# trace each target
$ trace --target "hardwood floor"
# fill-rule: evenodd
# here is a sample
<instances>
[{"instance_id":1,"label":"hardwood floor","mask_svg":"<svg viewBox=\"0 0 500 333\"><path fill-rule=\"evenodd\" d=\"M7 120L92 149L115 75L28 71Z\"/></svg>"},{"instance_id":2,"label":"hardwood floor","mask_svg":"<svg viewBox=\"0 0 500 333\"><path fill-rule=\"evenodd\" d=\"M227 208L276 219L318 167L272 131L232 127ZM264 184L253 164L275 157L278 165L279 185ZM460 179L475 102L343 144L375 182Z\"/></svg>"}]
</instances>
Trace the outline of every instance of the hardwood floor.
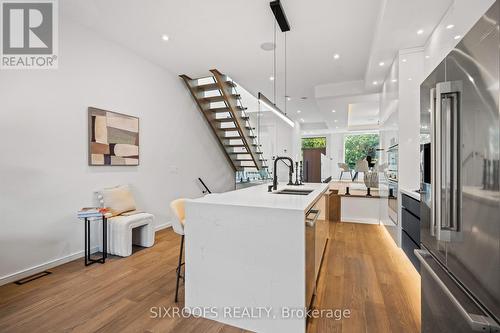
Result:
<instances>
[{"instance_id":1,"label":"hardwood floor","mask_svg":"<svg viewBox=\"0 0 500 333\"><path fill-rule=\"evenodd\" d=\"M175 288L175 270L180 238L169 229L158 232L155 247L147 249L141 249L128 258L111 257L104 265L83 266L83 258L52 269L53 274L23 285L9 284L0 287L0 332L193 332L234 333L246 331L201 318L152 318L151 308L175 306L173 299ZM315 307L319 309L351 309L351 318L339 321L323 318L310 320L307 333L347 332L419 332L420 314L419 276L398 248L392 245L381 227L370 225L338 223L332 229L320 278ZM183 307L183 288L181 288L179 307Z\"/></svg>"},{"instance_id":2,"label":"hardwood floor","mask_svg":"<svg viewBox=\"0 0 500 333\"><path fill-rule=\"evenodd\" d=\"M349 223L335 223L331 229L331 238L328 243L318 283L317 295L313 307L317 309L338 309L350 311L350 318L338 320L328 318L310 319L307 333L341 332L407 332L420 332L420 276L401 250L395 244L382 226L376 225Z\"/></svg>"},{"instance_id":3,"label":"hardwood floor","mask_svg":"<svg viewBox=\"0 0 500 333\"><path fill-rule=\"evenodd\" d=\"M241 333L245 331L200 318L151 318L151 307L167 307L176 306L173 301L175 289L175 272L179 249L180 238L170 229L156 233L156 245L151 248L141 249L128 258L112 257L104 265L98 264L84 267L83 258L52 269L53 274L21 286L10 284L0 287L0 332L180 332ZM183 288L181 288L178 307L183 307Z\"/></svg>"}]
</instances>

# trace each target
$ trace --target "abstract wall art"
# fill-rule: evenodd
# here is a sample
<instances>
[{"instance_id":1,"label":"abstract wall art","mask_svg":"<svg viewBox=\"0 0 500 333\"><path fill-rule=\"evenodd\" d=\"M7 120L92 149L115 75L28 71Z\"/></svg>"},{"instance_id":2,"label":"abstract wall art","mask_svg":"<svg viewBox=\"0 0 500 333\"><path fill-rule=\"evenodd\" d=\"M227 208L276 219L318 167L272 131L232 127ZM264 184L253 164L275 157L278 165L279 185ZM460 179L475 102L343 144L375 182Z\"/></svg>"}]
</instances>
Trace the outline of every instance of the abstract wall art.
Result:
<instances>
[{"instance_id":1,"label":"abstract wall art","mask_svg":"<svg viewBox=\"0 0 500 333\"><path fill-rule=\"evenodd\" d=\"M139 118L105 110L89 107L88 110L89 132L89 165L109 165L114 166L118 165L135 166L139 165Z\"/></svg>"}]
</instances>

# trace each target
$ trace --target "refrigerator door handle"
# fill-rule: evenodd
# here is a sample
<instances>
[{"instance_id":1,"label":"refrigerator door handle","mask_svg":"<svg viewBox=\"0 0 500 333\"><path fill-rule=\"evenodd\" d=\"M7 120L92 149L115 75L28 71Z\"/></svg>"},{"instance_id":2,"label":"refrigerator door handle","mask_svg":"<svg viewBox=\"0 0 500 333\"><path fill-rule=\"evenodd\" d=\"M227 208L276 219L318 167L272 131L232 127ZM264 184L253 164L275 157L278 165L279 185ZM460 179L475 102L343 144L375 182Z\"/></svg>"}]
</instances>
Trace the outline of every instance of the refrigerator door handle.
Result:
<instances>
[{"instance_id":1,"label":"refrigerator door handle","mask_svg":"<svg viewBox=\"0 0 500 333\"><path fill-rule=\"evenodd\" d=\"M460 180L460 131L460 120L461 105L460 98L462 90L462 83L459 81L447 81L436 84L436 96L434 121L435 149L435 190L434 195L436 208L435 213L436 239L449 242L452 237L451 233L459 231L460 222L459 209L461 205L460 194L461 181Z\"/></svg>"},{"instance_id":2,"label":"refrigerator door handle","mask_svg":"<svg viewBox=\"0 0 500 333\"><path fill-rule=\"evenodd\" d=\"M484 332L495 332L500 329L500 328L494 320L486 316L474 314L469 313L462 305L448 288L445 283L441 280L437 274L428 263L424 257L432 257L430 253L426 250L421 250L417 249L413 251L421 264L421 268L425 269L434 280L444 293L451 301L464 319L469 325L473 331Z\"/></svg>"},{"instance_id":3,"label":"refrigerator door handle","mask_svg":"<svg viewBox=\"0 0 500 333\"><path fill-rule=\"evenodd\" d=\"M448 224L446 229L453 231L458 232L460 227L460 210L461 206L460 202L461 192L461 171L461 140L460 142L461 135L460 96L459 92L454 92L448 95L450 105L451 137L450 139L451 143L450 151L451 155L450 186L450 200L451 212Z\"/></svg>"},{"instance_id":4,"label":"refrigerator door handle","mask_svg":"<svg viewBox=\"0 0 500 333\"><path fill-rule=\"evenodd\" d=\"M435 127L436 119L436 89L432 88L430 91L430 114L431 122L430 120L431 132L431 201L430 232L431 236L436 236L436 230L435 232L436 222L437 200L436 201L437 190L438 188L436 184L436 140L436 131Z\"/></svg>"},{"instance_id":5,"label":"refrigerator door handle","mask_svg":"<svg viewBox=\"0 0 500 333\"><path fill-rule=\"evenodd\" d=\"M432 115L433 123L434 145L433 158L434 156L433 171L434 178L432 179L433 185L433 204L434 208L433 212L435 237L439 242L442 238L442 204L443 197L442 186L443 180L442 174L443 164L442 151L443 144L442 141L443 137L442 128L443 115L441 97L443 90L442 83L438 83L434 91L434 97ZM432 90L431 95L432 97Z\"/></svg>"}]
</instances>

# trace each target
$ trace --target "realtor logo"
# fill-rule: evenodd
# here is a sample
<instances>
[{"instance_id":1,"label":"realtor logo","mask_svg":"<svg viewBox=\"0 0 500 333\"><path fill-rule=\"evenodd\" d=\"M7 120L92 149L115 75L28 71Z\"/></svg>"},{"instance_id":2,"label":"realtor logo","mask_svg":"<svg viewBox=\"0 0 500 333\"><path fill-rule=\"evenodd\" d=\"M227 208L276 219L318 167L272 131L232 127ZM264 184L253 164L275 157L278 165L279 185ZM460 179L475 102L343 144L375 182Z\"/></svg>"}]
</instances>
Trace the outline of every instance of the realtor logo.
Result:
<instances>
[{"instance_id":1,"label":"realtor logo","mask_svg":"<svg viewBox=\"0 0 500 333\"><path fill-rule=\"evenodd\" d=\"M57 10L57 0L33 0L29 1L13 0L0 0L0 16L2 20L1 29L1 69L46 69L57 68L58 33Z\"/></svg>"}]
</instances>

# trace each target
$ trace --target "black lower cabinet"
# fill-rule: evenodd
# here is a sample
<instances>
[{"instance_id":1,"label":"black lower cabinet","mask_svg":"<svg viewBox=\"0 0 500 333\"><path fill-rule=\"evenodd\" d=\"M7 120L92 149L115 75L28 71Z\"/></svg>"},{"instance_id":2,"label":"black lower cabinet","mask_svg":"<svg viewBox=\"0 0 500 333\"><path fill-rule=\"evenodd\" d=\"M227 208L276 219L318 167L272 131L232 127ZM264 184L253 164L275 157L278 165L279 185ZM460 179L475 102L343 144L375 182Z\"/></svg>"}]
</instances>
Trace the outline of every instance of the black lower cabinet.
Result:
<instances>
[{"instance_id":1,"label":"black lower cabinet","mask_svg":"<svg viewBox=\"0 0 500 333\"><path fill-rule=\"evenodd\" d=\"M414 253L414 249L420 249L420 223L419 212L420 202L417 200L403 193L402 196L402 232L401 247L416 269L420 272L420 263Z\"/></svg>"}]
</instances>

